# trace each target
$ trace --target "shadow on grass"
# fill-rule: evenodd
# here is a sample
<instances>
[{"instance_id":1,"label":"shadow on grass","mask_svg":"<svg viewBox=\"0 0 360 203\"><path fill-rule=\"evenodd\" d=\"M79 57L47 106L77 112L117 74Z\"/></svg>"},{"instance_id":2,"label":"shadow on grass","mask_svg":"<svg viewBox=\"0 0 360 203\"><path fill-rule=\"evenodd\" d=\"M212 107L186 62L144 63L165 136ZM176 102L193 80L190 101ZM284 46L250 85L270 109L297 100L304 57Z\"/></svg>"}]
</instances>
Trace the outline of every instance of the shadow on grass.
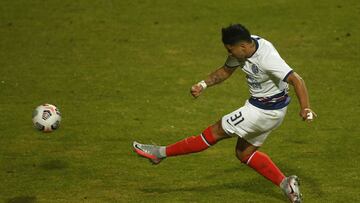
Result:
<instances>
[{"instance_id":1,"label":"shadow on grass","mask_svg":"<svg viewBox=\"0 0 360 203\"><path fill-rule=\"evenodd\" d=\"M40 167L47 170L50 170L63 169L68 167L68 164L65 162L61 160L49 160L51 161L42 162L44 163L40 164Z\"/></svg>"},{"instance_id":2,"label":"shadow on grass","mask_svg":"<svg viewBox=\"0 0 360 203\"><path fill-rule=\"evenodd\" d=\"M34 196L17 196L19 197L15 197L8 200L7 203L34 203L36 201L36 197Z\"/></svg>"},{"instance_id":3,"label":"shadow on grass","mask_svg":"<svg viewBox=\"0 0 360 203\"><path fill-rule=\"evenodd\" d=\"M166 185L166 187L158 187L154 186L146 187L139 190L145 193L158 193L163 194L181 192L193 192L208 193L212 191L231 190L237 190L254 194L262 196L266 198L271 197L280 200L283 202L287 201L280 188L268 184L266 179L259 174L257 177L250 180L242 180L240 178L233 182L229 182L209 185L195 184L194 185L177 187L176 185ZM324 192L321 187L317 180L303 172L301 168L292 168L291 166L282 164L280 162L279 167L282 168L286 168L287 174L284 175L290 175L295 174L299 176L301 181L299 182L306 182L306 186L315 194L319 197L324 196ZM239 172L240 168L238 167L228 168L224 169L221 174L212 174L203 178L207 179L212 178L219 176L225 175L228 173L234 173Z\"/></svg>"},{"instance_id":4,"label":"shadow on grass","mask_svg":"<svg viewBox=\"0 0 360 203\"><path fill-rule=\"evenodd\" d=\"M284 203L287 200L279 188L275 187L270 187L263 181L267 181L261 176L255 178L250 180L243 181L239 179L233 182L221 183L220 184L204 185L198 184L190 186L180 187L169 185L165 187L154 187L153 185L147 188L145 188L139 190L145 193L159 193L164 194L176 192L185 192L208 193L212 191L231 190L237 190L263 196L263 197L267 198L271 197L279 200ZM236 171L235 169L224 170L229 172ZM237 170L239 170L238 166Z\"/></svg>"}]
</instances>

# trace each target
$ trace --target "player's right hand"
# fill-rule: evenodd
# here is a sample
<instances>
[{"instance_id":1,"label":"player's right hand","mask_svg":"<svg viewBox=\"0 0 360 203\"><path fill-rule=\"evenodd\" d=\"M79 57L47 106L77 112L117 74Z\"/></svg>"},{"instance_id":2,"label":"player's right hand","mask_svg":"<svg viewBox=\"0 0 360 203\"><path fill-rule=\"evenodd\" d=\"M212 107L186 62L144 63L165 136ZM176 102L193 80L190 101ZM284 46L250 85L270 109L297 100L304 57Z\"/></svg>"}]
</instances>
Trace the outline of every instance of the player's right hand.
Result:
<instances>
[{"instance_id":1,"label":"player's right hand","mask_svg":"<svg viewBox=\"0 0 360 203\"><path fill-rule=\"evenodd\" d=\"M308 108L305 108L301 110L299 114L300 114L300 115L303 119L305 121L310 122L314 120L317 116L317 115L312 109Z\"/></svg>"},{"instance_id":2,"label":"player's right hand","mask_svg":"<svg viewBox=\"0 0 360 203\"><path fill-rule=\"evenodd\" d=\"M192 86L190 91L193 97L196 98L200 95L203 90L203 88L200 84L196 84Z\"/></svg>"}]
</instances>

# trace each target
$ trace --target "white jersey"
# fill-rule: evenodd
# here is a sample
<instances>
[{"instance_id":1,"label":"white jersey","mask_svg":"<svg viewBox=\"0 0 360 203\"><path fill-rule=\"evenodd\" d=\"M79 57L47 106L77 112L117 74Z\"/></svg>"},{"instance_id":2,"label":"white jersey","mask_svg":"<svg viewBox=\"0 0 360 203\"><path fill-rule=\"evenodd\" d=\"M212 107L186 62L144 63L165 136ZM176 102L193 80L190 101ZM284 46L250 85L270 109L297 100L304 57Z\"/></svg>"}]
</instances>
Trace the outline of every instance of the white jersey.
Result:
<instances>
[{"instance_id":1,"label":"white jersey","mask_svg":"<svg viewBox=\"0 0 360 203\"><path fill-rule=\"evenodd\" d=\"M285 82L289 74L293 71L291 67L281 58L278 52L272 44L272 43L264 39L254 35L250 36L255 40L257 48L254 54L244 62L239 60L233 56L229 55L224 65L231 68L242 66L242 70L246 73L246 76L249 88L250 93L252 97L270 97L278 94L284 92L287 94L289 88L287 82Z\"/></svg>"}]
</instances>

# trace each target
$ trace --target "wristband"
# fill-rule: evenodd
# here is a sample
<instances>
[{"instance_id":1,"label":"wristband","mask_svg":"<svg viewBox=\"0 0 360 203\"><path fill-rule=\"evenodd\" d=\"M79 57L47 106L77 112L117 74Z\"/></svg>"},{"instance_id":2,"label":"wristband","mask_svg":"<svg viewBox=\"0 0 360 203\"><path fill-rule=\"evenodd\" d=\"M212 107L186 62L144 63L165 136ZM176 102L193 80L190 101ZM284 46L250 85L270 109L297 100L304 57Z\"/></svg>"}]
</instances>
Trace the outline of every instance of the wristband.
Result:
<instances>
[{"instance_id":1,"label":"wristband","mask_svg":"<svg viewBox=\"0 0 360 203\"><path fill-rule=\"evenodd\" d=\"M309 111L307 114L307 119L309 120L313 120L313 116L314 117L311 109L310 108L306 108L303 110Z\"/></svg>"},{"instance_id":2,"label":"wristband","mask_svg":"<svg viewBox=\"0 0 360 203\"><path fill-rule=\"evenodd\" d=\"M207 87L207 85L205 81L203 80L197 83L202 86L203 89L206 89Z\"/></svg>"}]
</instances>

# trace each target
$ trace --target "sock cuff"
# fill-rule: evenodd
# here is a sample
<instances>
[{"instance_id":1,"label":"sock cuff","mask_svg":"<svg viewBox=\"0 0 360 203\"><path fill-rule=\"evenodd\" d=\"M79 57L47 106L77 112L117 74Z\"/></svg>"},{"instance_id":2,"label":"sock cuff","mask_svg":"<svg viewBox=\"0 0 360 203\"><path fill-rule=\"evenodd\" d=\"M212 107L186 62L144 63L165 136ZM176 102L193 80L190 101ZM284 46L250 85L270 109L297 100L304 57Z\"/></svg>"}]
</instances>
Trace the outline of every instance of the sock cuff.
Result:
<instances>
[{"instance_id":1,"label":"sock cuff","mask_svg":"<svg viewBox=\"0 0 360 203\"><path fill-rule=\"evenodd\" d=\"M209 146L214 145L217 141L211 130L211 126L210 126L206 128L200 135L205 143Z\"/></svg>"},{"instance_id":2,"label":"sock cuff","mask_svg":"<svg viewBox=\"0 0 360 203\"><path fill-rule=\"evenodd\" d=\"M166 146L162 146L159 148L159 152L160 158L162 158L166 157Z\"/></svg>"},{"instance_id":3,"label":"sock cuff","mask_svg":"<svg viewBox=\"0 0 360 203\"><path fill-rule=\"evenodd\" d=\"M248 164L254 156L257 152L258 153L257 149L256 151L251 154L248 158L246 162L246 164ZM259 153L260 153L260 152L259 151Z\"/></svg>"},{"instance_id":4,"label":"sock cuff","mask_svg":"<svg viewBox=\"0 0 360 203\"><path fill-rule=\"evenodd\" d=\"M247 164L250 162L253 157L257 152L257 149L256 151L248 155L242 159L241 160L242 163Z\"/></svg>"}]
</instances>

